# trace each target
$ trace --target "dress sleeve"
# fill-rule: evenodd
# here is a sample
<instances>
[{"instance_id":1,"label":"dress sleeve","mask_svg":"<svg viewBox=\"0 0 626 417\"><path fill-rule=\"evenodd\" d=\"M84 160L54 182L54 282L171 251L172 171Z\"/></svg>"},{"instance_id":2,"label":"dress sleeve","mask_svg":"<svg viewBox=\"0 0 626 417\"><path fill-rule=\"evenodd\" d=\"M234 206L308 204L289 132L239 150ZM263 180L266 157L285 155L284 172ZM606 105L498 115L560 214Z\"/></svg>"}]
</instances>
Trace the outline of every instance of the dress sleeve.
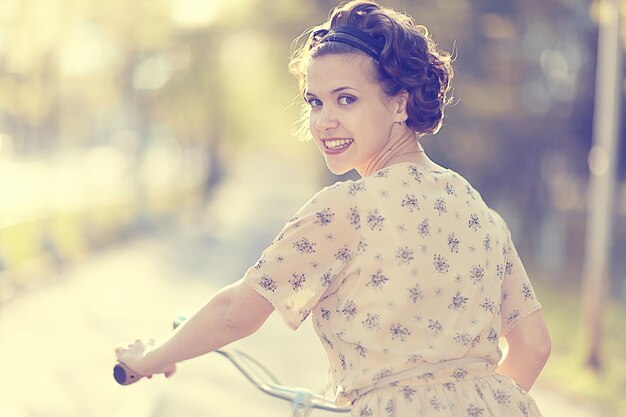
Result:
<instances>
[{"instance_id":1,"label":"dress sleeve","mask_svg":"<svg viewBox=\"0 0 626 417\"><path fill-rule=\"evenodd\" d=\"M358 225L350 215L351 211L350 202L344 188L338 183L320 191L290 219L269 247L264 250L259 260L244 275L244 281L270 302L288 326L294 330L298 328L334 281L342 278L357 254Z\"/></svg>"},{"instance_id":2,"label":"dress sleeve","mask_svg":"<svg viewBox=\"0 0 626 417\"><path fill-rule=\"evenodd\" d=\"M504 336L532 313L542 308L541 307L526 271L511 238L511 235L507 228L508 241L506 249L507 255L503 281L501 306L502 328L502 336Z\"/></svg>"}]
</instances>

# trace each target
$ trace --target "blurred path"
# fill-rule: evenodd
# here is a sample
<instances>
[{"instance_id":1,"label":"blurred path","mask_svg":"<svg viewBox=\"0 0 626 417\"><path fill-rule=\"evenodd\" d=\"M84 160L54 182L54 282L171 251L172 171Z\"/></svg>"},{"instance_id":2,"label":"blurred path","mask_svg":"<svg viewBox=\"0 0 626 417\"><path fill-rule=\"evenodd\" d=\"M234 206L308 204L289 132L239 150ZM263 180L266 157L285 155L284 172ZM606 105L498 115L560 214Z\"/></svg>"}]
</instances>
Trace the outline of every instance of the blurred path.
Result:
<instances>
[{"instance_id":1,"label":"blurred path","mask_svg":"<svg viewBox=\"0 0 626 417\"><path fill-rule=\"evenodd\" d=\"M128 387L118 387L112 379L113 349L117 342L129 342L140 336L157 336L168 331L172 319L181 309L197 306L223 285L239 279L283 225L317 189L297 168L289 169L278 162L251 162L236 173L215 196L217 202L201 220L190 216L181 228L163 230L104 252L66 271L56 283L16 298L0 307L0 357L4 376L0 385L0 417L122 417L221 416L248 415L274 417L291 415L287 404L266 396L255 389L222 357L211 355L181 365L177 376L167 382L160 377ZM322 349L309 323L294 334L274 314L260 331L237 345L265 363L284 383L318 389L326 383L325 360ZM533 392L545 417L597 417L595 413L553 392L538 388ZM328 416L332 413L314 412L312 416Z\"/></svg>"}]
</instances>

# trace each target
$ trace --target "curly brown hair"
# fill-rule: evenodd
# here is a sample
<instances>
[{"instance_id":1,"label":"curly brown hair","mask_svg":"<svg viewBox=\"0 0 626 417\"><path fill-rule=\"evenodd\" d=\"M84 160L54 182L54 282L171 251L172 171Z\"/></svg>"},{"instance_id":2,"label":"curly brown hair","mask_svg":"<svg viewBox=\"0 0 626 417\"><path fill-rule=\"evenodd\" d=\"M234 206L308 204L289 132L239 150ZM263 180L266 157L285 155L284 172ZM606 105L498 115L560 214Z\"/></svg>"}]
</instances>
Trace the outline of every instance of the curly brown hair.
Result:
<instances>
[{"instance_id":1,"label":"curly brown hair","mask_svg":"<svg viewBox=\"0 0 626 417\"><path fill-rule=\"evenodd\" d=\"M331 29L342 27L355 28L368 34L378 41L383 46L378 61L371 58L375 63L377 79L386 95L393 96L403 92L408 92L407 111L407 125L420 135L437 133L441 126L445 107L451 102L450 84L453 74L451 54L438 49L425 26L416 24L410 16L392 9L383 7L372 1L352 0L333 9L327 22L306 31L294 42L294 50L288 69L299 80L300 92L304 93L306 82L306 69L311 59L325 55L355 53L367 56L363 51L344 43L334 42L319 42L319 34ZM306 135L309 110L304 105L298 133Z\"/></svg>"}]
</instances>

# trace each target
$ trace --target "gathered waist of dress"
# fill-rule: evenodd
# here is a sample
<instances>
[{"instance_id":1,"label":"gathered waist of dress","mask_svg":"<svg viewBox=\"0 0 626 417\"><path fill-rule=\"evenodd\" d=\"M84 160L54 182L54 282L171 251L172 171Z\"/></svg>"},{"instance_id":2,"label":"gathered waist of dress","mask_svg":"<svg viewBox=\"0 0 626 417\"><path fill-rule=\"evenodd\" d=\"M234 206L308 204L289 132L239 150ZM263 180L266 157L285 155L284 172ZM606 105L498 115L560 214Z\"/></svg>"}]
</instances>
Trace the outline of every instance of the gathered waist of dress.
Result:
<instances>
[{"instance_id":1,"label":"gathered waist of dress","mask_svg":"<svg viewBox=\"0 0 626 417\"><path fill-rule=\"evenodd\" d=\"M424 362L415 367L381 378L374 383L368 386L346 392L345 387L337 387L336 404L342 406L348 406L361 397L373 391L397 385L401 382L408 384L414 384L451 383L458 382L466 379L495 373L495 367L490 361L485 358L475 358L468 357L462 358L447 360L436 363L430 363Z\"/></svg>"}]
</instances>

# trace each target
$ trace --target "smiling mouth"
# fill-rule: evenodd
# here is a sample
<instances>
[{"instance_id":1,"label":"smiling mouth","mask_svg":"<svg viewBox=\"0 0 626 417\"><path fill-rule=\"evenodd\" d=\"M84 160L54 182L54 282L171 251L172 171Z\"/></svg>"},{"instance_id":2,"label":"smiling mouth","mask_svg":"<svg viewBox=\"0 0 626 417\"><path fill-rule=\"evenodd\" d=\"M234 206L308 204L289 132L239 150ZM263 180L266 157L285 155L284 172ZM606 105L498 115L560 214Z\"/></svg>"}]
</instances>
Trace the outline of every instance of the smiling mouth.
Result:
<instances>
[{"instance_id":1,"label":"smiling mouth","mask_svg":"<svg viewBox=\"0 0 626 417\"><path fill-rule=\"evenodd\" d=\"M333 150L340 150L346 148L351 145L354 141L354 140L350 138L348 139L339 139L325 140L323 141L326 148L326 149Z\"/></svg>"}]
</instances>

